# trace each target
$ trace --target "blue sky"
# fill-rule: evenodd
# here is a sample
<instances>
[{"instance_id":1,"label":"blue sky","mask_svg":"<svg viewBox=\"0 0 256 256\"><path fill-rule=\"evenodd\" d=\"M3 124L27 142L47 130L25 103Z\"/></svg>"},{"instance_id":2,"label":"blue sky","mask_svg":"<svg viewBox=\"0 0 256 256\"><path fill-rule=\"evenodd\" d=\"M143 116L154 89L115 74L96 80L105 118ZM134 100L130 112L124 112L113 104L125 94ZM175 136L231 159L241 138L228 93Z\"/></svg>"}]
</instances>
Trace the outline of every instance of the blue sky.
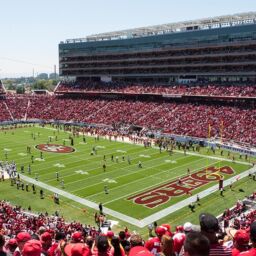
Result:
<instances>
[{"instance_id":1,"label":"blue sky","mask_svg":"<svg viewBox=\"0 0 256 256\"><path fill-rule=\"evenodd\" d=\"M87 35L118 30L187 20L252 11L256 11L256 0L154 0L64 0L1 0L0 25L0 78L24 75L32 75L33 68L35 73L46 72L53 72L53 68L56 63L58 68L58 43L63 40L71 38L79 38Z\"/></svg>"}]
</instances>

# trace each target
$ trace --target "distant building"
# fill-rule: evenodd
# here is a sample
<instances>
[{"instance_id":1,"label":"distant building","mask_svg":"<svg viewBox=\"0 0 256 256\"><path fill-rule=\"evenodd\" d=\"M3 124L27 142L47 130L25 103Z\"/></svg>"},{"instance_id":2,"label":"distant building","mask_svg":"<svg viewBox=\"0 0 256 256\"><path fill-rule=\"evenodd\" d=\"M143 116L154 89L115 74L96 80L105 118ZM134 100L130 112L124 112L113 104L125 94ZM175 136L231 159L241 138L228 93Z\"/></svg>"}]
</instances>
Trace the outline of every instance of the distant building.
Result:
<instances>
[{"instance_id":1,"label":"distant building","mask_svg":"<svg viewBox=\"0 0 256 256\"><path fill-rule=\"evenodd\" d=\"M54 79L52 80L57 79L59 78L59 75L56 73L50 73L49 75L49 79Z\"/></svg>"},{"instance_id":2,"label":"distant building","mask_svg":"<svg viewBox=\"0 0 256 256\"><path fill-rule=\"evenodd\" d=\"M41 73L37 75L37 79L47 80L48 78L48 74L46 73Z\"/></svg>"}]
</instances>

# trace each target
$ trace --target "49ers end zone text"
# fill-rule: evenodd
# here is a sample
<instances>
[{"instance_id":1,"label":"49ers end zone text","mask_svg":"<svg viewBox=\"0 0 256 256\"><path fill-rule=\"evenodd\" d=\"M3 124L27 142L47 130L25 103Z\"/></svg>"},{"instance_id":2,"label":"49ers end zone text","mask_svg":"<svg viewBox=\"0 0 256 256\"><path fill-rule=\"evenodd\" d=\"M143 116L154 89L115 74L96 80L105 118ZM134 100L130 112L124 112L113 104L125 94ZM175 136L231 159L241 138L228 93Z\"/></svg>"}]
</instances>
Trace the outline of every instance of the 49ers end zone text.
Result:
<instances>
[{"instance_id":1,"label":"49ers end zone text","mask_svg":"<svg viewBox=\"0 0 256 256\"><path fill-rule=\"evenodd\" d=\"M214 167L210 167L184 177L178 183L178 180L172 181L157 187L128 198L128 200L132 200L136 204L142 205L149 208L154 208L169 201L171 197L182 196L188 194L192 191L211 182L218 181L224 176L220 174L225 174L230 175L234 174L234 170L228 166L224 166L219 168Z\"/></svg>"}]
</instances>

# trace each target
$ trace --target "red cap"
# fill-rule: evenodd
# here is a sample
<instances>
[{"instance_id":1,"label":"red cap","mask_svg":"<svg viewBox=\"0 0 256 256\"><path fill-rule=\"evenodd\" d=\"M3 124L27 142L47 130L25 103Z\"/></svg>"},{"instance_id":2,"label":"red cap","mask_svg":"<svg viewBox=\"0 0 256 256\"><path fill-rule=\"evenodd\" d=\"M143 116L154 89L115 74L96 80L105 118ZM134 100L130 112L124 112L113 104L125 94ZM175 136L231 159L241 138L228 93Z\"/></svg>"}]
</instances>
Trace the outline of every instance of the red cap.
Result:
<instances>
[{"instance_id":1,"label":"red cap","mask_svg":"<svg viewBox=\"0 0 256 256\"><path fill-rule=\"evenodd\" d=\"M82 239L82 233L80 232L74 232L72 235L72 240L76 242L80 242Z\"/></svg>"},{"instance_id":2,"label":"red cap","mask_svg":"<svg viewBox=\"0 0 256 256\"><path fill-rule=\"evenodd\" d=\"M89 250L87 246L85 244L81 243L77 242L79 243L71 243L73 242L69 243L65 246L64 251L67 256L71 256L75 255L73 256L85 255L89 255ZM74 250L72 249L75 248ZM80 253L85 253L83 254Z\"/></svg>"},{"instance_id":3,"label":"red cap","mask_svg":"<svg viewBox=\"0 0 256 256\"><path fill-rule=\"evenodd\" d=\"M44 232L41 236L41 241L42 243L50 241L52 241L52 237L50 233L46 232Z\"/></svg>"},{"instance_id":4,"label":"red cap","mask_svg":"<svg viewBox=\"0 0 256 256\"><path fill-rule=\"evenodd\" d=\"M71 256L88 256L90 254L90 250L89 249L85 244L81 243L78 243L74 244L74 245L71 250Z\"/></svg>"},{"instance_id":5,"label":"red cap","mask_svg":"<svg viewBox=\"0 0 256 256\"><path fill-rule=\"evenodd\" d=\"M165 234L167 230L165 227L161 226L159 226L158 228L157 226L155 233L159 236L161 236Z\"/></svg>"},{"instance_id":6,"label":"red cap","mask_svg":"<svg viewBox=\"0 0 256 256\"><path fill-rule=\"evenodd\" d=\"M249 234L244 230L239 230L235 233L234 237L234 241L236 241L238 245L248 245L249 241L250 237L249 239Z\"/></svg>"},{"instance_id":7,"label":"red cap","mask_svg":"<svg viewBox=\"0 0 256 256\"><path fill-rule=\"evenodd\" d=\"M168 224L162 224L161 226L166 228L168 232L169 231L170 233L171 229L171 226Z\"/></svg>"},{"instance_id":8,"label":"red cap","mask_svg":"<svg viewBox=\"0 0 256 256\"><path fill-rule=\"evenodd\" d=\"M18 245L17 240L13 238L9 240L7 244L13 246L14 245Z\"/></svg>"},{"instance_id":9,"label":"red cap","mask_svg":"<svg viewBox=\"0 0 256 256\"><path fill-rule=\"evenodd\" d=\"M149 250L142 246L136 246L132 248L131 249L129 253L129 256L153 256L153 255Z\"/></svg>"},{"instance_id":10,"label":"red cap","mask_svg":"<svg viewBox=\"0 0 256 256\"><path fill-rule=\"evenodd\" d=\"M183 226L177 226L176 228L176 232L183 232L184 230Z\"/></svg>"},{"instance_id":11,"label":"red cap","mask_svg":"<svg viewBox=\"0 0 256 256\"><path fill-rule=\"evenodd\" d=\"M35 240L28 240L30 241L26 242L23 248L22 253L23 256L40 256L42 251L42 246L40 242L41 241Z\"/></svg>"},{"instance_id":12,"label":"red cap","mask_svg":"<svg viewBox=\"0 0 256 256\"><path fill-rule=\"evenodd\" d=\"M112 231L108 231L107 233L107 237L111 239L113 238L114 234L114 232Z\"/></svg>"},{"instance_id":13,"label":"red cap","mask_svg":"<svg viewBox=\"0 0 256 256\"><path fill-rule=\"evenodd\" d=\"M25 242L31 239L31 237L29 233L25 232L20 232L20 234L19 232L16 238L18 243L19 242Z\"/></svg>"}]
</instances>

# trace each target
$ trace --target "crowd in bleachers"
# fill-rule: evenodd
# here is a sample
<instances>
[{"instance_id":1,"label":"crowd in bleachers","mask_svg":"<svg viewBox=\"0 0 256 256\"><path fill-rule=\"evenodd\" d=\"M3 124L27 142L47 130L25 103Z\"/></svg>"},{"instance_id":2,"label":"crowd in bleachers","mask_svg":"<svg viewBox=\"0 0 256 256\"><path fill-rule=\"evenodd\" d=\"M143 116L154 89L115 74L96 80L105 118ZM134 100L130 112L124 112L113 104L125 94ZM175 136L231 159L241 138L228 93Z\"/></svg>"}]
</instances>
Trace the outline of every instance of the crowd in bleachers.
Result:
<instances>
[{"instance_id":1,"label":"crowd in bleachers","mask_svg":"<svg viewBox=\"0 0 256 256\"><path fill-rule=\"evenodd\" d=\"M3 121L12 120L10 113L9 114L8 110L6 106L6 102L5 101L0 99L0 121Z\"/></svg>"},{"instance_id":2,"label":"crowd in bleachers","mask_svg":"<svg viewBox=\"0 0 256 256\"><path fill-rule=\"evenodd\" d=\"M208 137L208 128L210 123L212 137L222 137L228 140L232 140L243 143L248 143L252 145L256 145L256 131L255 127L256 113L256 109L251 106L225 106L219 104L193 103L184 103L160 101L142 101L118 99L86 98L80 98L49 96L37 96L31 97L9 96L4 100L0 100L0 105L1 109L0 116L0 121L7 120L28 118L26 119L34 119L76 121L88 123L111 125L120 123L129 125L132 124L155 130L159 130L171 134L183 135L204 138Z\"/></svg>"},{"instance_id":3,"label":"crowd in bleachers","mask_svg":"<svg viewBox=\"0 0 256 256\"><path fill-rule=\"evenodd\" d=\"M28 106L29 97L9 96L6 99L6 103L12 114L13 119L17 119L20 120L25 118L26 111Z\"/></svg>"},{"instance_id":4,"label":"crowd in bleachers","mask_svg":"<svg viewBox=\"0 0 256 256\"><path fill-rule=\"evenodd\" d=\"M138 84L134 83L129 83L115 82L107 83L90 81L76 82L68 82L62 81L57 90L57 92L72 92L76 91L81 92L97 92L126 93L141 94L145 93L156 94L168 94L191 95L222 96L249 97L256 97L256 85L243 85L239 84L237 85L230 83L223 85L218 85L209 83L208 85L197 83L182 85L178 84L170 85L163 85L148 83L142 83Z\"/></svg>"},{"instance_id":5,"label":"crowd in bleachers","mask_svg":"<svg viewBox=\"0 0 256 256\"><path fill-rule=\"evenodd\" d=\"M154 129L161 129L165 132L173 134L184 135L204 138L208 136L208 125L211 124L211 136L222 137L231 140L256 145L256 132L255 128L256 112L256 108L244 107L237 107L188 103L178 103L158 102L144 101L122 100L84 99L61 98L55 97L45 97L42 101L36 98L31 100L31 104L28 110L28 118L38 118L46 120L69 120L100 124L112 125L115 123L120 123L133 124ZM221 129L222 120L224 128Z\"/></svg>"},{"instance_id":6,"label":"crowd in bleachers","mask_svg":"<svg viewBox=\"0 0 256 256\"><path fill-rule=\"evenodd\" d=\"M13 206L9 203L5 201L0 201L0 256L10 255L19 256L39 256L44 255L55 256L123 256L127 255L132 256L175 256L179 255L196 256L220 256L255 255L256 249L256 214L255 210L245 208L241 210L239 205L235 206L233 210L226 210L223 216L237 218L235 224L223 228L218 219L212 215L207 213L203 213L199 215L199 225L195 225L187 222L180 226L172 227L168 224L163 224L159 225L155 222L147 226L149 238L143 239L139 233L131 232L126 228L120 231L113 232L110 228L106 230L97 221L94 227L80 223L75 221L68 223L61 217L56 214L51 216L47 213L36 215L30 212L26 212L18 206Z\"/></svg>"}]
</instances>

